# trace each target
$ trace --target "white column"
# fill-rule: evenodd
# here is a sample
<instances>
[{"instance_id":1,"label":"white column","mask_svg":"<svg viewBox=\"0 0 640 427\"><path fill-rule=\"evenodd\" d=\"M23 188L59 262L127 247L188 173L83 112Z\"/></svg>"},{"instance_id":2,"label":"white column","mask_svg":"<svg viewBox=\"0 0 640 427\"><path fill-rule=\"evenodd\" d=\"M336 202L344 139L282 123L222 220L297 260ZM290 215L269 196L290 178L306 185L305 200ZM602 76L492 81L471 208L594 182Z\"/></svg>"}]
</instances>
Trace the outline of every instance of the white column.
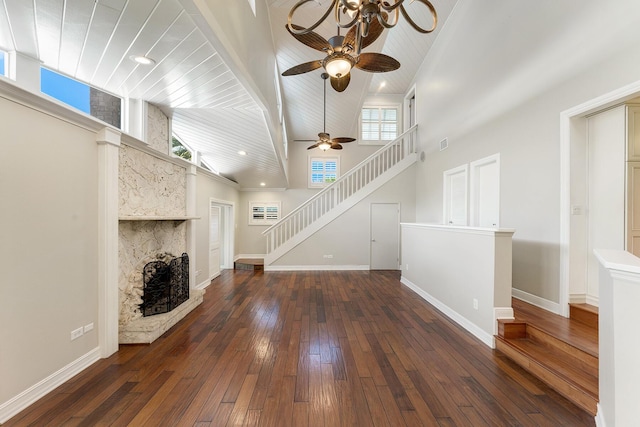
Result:
<instances>
[{"instance_id":1,"label":"white column","mask_svg":"<svg viewBox=\"0 0 640 427\"><path fill-rule=\"evenodd\" d=\"M147 125L148 121L147 108L147 102L141 99L126 98L124 102L124 108L123 121L124 123L123 130L130 135L142 141L147 142Z\"/></svg>"},{"instance_id":2,"label":"white column","mask_svg":"<svg viewBox=\"0 0 640 427\"><path fill-rule=\"evenodd\" d=\"M40 60L16 51L12 51L8 53L7 64L8 76L11 80L15 81L17 85L24 89L34 93L41 93L40 76L40 68L41 64Z\"/></svg>"},{"instance_id":3,"label":"white column","mask_svg":"<svg viewBox=\"0 0 640 427\"><path fill-rule=\"evenodd\" d=\"M196 228L194 220L187 220L187 252L189 256L189 285L190 289L194 289L196 286L196 266L195 262L196 250ZM187 166L186 175L186 215L190 217L195 217L197 212L196 181L197 167L194 165Z\"/></svg>"},{"instance_id":4,"label":"white column","mask_svg":"<svg viewBox=\"0 0 640 427\"><path fill-rule=\"evenodd\" d=\"M101 356L105 358L118 351L118 319L119 315L118 274L119 263L118 254L118 214L119 200L118 196L119 152L121 133L113 128L104 128L95 136L98 144L98 187L99 235L98 288L99 321L98 334Z\"/></svg>"},{"instance_id":5,"label":"white column","mask_svg":"<svg viewBox=\"0 0 640 427\"><path fill-rule=\"evenodd\" d=\"M637 425L640 414L640 370L637 365L640 358L640 343L637 338L637 328L640 323L640 313L637 308L640 297L640 259L627 252L619 250L596 250L595 254L600 263L599 290L599 399L596 423L601 426L628 426Z\"/></svg>"}]
</instances>

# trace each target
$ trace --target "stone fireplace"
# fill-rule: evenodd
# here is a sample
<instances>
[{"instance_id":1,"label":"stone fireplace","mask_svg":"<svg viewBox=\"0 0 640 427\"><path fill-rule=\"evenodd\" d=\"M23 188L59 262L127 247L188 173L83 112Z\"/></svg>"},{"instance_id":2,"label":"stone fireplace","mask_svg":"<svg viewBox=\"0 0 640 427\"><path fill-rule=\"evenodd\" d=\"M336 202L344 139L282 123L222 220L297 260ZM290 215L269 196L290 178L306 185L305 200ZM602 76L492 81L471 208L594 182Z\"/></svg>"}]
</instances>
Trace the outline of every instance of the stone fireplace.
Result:
<instances>
[{"instance_id":1,"label":"stone fireplace","mask_svg":"<svg viewBox=\"0 0 640 427\"><path fill-rule=\"evenodd\" d=\"M195 218L187 216L187 169L178 161L172 161L168 155L167 120L159 109L149 104L149 136L154 142L147 145L141 144L121 145L119 167L119 301L120 306L119 323L119 344L151 343L179 321L202 302L204 291L187 288L188 298L168 312L143 317L144 269L149 262L167 262L187 252L188 223Z\"/></svg>"}]
</instances>

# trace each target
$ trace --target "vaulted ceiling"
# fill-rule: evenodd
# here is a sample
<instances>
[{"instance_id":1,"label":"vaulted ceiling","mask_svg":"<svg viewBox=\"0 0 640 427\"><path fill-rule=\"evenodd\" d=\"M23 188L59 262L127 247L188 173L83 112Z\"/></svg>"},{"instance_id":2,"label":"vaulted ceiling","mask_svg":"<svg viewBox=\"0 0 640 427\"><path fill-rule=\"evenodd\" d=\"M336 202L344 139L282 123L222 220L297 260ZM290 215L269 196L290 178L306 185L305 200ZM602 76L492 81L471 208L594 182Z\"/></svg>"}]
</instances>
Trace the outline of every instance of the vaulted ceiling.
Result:
<instances>
[{"instance_id":1,"label":"vaulted ceiling","mask_svg":"<svg viewBox=\"0 0 640 427\"><path fill-rule=\"evenodd\" d=\"M270 188L287 188L285 168L261 105L243 84L246 71L232 68L215 48L214 32L203 30L201 16L193 0L0 0L0 50L17 52L40 60L44 66L120 96L142 99L159 106L172 117L173 131L188 147L201 153L202 159L217 172L236 181L244 188L257 188L262 181ZM417 33L401 18L397 27L387 31L365 51L386 53L401 62L401 68L393 72L374 74L353 69L350 86L342 94L328 89L326 126L332 135L357 136L357 116L366 97L378 94L404 94L455 4L457 0L432 0L439 17L438 29L428 36ZM323 121L321 69L305 74L279 78L283 96L282 104L289 142L313 139L322 129ZM323 54L298 42L285 29L287 15L296 0L266 0L271 26L272 36L279 73L299 63L322 59ZM330 4L330 0L318 0L299 9L296 18L304 25L316 20ZM416 2L407 7L412 17L426 27L430 24L426 9ZM327 39L337 33L329 20L315 30ZM155 59L155 64L144 66L131 60L132 55L144 55ZM248 155L239 157L238 150L246 151Z\"/></svg>"}]
</instances>

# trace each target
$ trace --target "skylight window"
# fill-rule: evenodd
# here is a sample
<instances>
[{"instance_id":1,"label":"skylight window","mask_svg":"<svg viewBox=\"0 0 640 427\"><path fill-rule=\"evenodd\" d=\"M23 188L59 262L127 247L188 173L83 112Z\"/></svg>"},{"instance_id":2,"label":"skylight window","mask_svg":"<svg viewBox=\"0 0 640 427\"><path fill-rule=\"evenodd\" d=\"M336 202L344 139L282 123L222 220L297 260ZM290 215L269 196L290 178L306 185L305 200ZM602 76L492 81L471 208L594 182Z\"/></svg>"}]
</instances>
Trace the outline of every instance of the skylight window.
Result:
<instances>
[{"instance_id":1,"label":"skylight window","mask_svg":"<svg viewBox=\"0 0 640 427\"><path fill-rule=\"evenodd\" d=\"M46 94L51 96L67 104L90 115L90 88L88 85L45 68L41 68L41 91Z\"/></svg>"},{"instance_id":2,"label":"skylight window","mask_svg":"<svg viewBox=\"0 0 640 427\"><path fill-rule=\"evenodd\" d=\"M121 128L121 122L122 100L118 97L71 78L43 67L41 69L41 92L46 94L68 105L116 127Z\"/></svg>"},{"instance_id":3,"label":"skylight window","mask_svg":"<svg viewBox=\"0 0 640 427\"><path fill-rule=\"evenodd\" d=\"M192 161L192 153L176 136L172 136L172 152L175 156L180 157L188 161Z\"/></svg>"},{"instance_id":4,"label":"skylight window","mask_svg":"<svg viewBox=\"0 0 640 427\"><path fill-rule=\"evenodd\" d=\"M5 67L6 62L5 59L5 52L1 51L0 52L0 75L6 76L7 75Z\"/></svg>"}]
</instances>

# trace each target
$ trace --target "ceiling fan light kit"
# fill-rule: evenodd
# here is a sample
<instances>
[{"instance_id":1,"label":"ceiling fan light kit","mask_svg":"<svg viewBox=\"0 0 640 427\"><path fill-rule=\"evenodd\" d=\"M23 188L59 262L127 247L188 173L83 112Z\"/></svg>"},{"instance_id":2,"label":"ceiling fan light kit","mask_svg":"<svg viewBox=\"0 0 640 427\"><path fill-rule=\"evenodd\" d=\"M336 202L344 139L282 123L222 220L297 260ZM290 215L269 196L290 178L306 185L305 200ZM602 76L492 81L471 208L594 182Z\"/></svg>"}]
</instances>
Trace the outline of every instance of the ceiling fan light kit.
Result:
<instances>
[{"instance_id":1,"label":"ceiling fan light kit","mask_svg":"<svg viewBox=\"0 0 640 427\"><path fill-rule=\"evenodd\" d=\"M400 63L392 57L379 53L370 52L360 53L362 49L374 42L384 31L384 27L377 21L373 21L368 28L368 36L359 41L358 26L352 26L345 36L337 35L332 37L328 40L313 31L302 32L304 28L297 25L288 23L285 27L293 37L307 46L326 54L325 59L312 61L294 66L283 72L282 76L288 76L306 73L322 67L331 77L330 82L334 90L341 92L346 89L350 81L350 72L354 67L367 72L386 72L395 70L400 67ZM386 17L386 11L381 14Z\"/></svg>"},{"instance_id":2,"label":"ceiling fan light kit","mask_svg":"<svg viewBox=\"0 0 640 427\"><path fill-rule=\"evenodd\" d=\"M338 52L326 58L323 62L323 66L329 75L334 78L340 78L347 75L350 71L354 64L353 58L349 55Z\"/></svg>"}]
</instances>

